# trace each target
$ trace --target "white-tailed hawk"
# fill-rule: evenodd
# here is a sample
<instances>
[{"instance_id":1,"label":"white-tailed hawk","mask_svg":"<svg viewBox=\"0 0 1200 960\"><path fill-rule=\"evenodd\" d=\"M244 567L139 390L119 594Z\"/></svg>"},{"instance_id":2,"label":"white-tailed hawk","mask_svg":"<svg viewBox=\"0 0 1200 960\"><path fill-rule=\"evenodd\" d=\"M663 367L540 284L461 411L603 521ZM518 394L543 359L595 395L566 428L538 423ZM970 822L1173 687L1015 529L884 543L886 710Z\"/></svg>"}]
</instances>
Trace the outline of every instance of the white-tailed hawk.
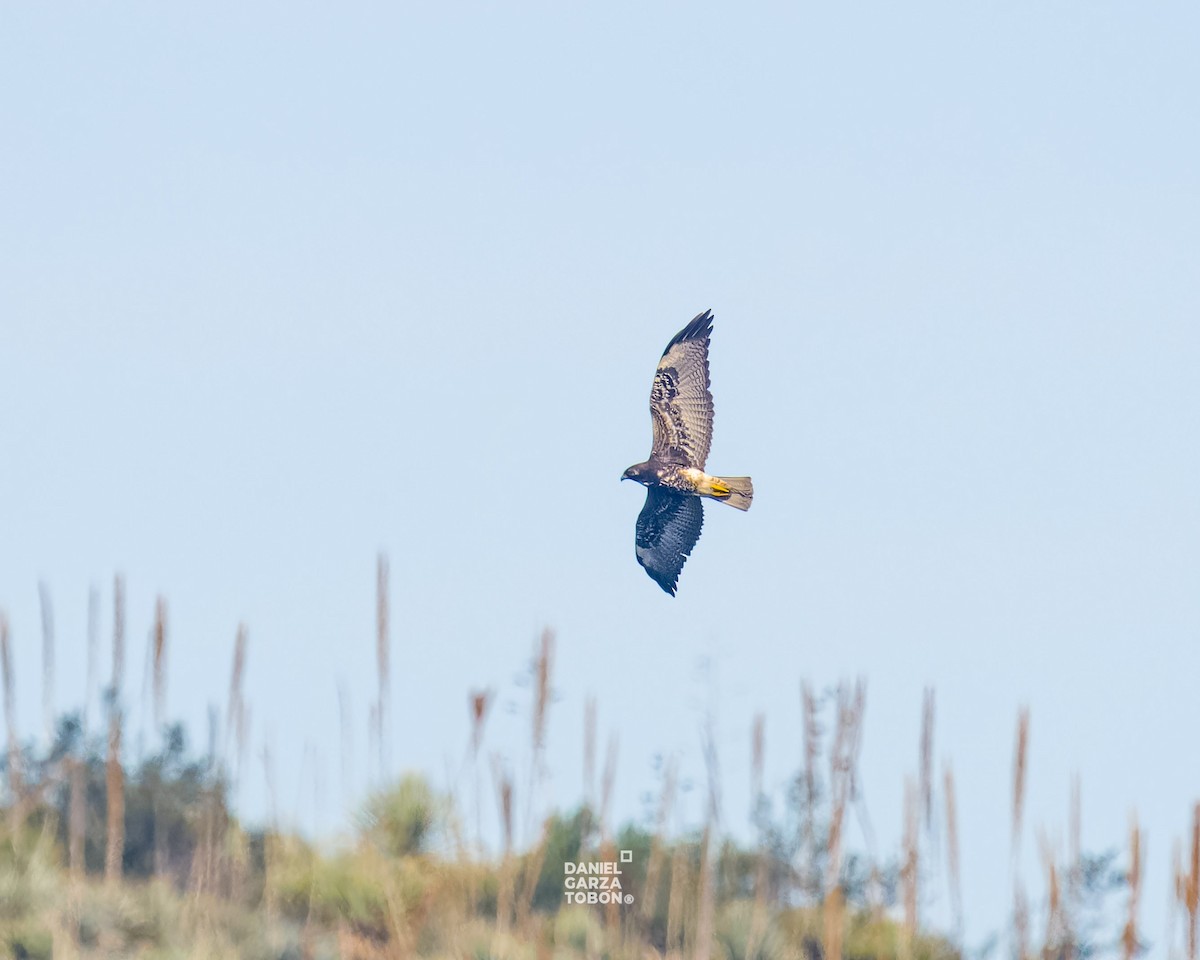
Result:
<instances>
[{"instance_id":1,"label":"white-tailed hawk","mask_svg":"<svg viewBox=\"0 0 1200 960\"><path fill-rule=\"evenodd\" d=\"M650 406L654 439L649 460L629 467L621 478L636 480L647 487L647 498L636 524L635 553L639 563L667 594L675 595L680 572L698 540L703 523L702 497L713 498L745 512L750 506L754 492L750 477L717 477L703 472L711 443L713 408L709 374L708 351L713 319L711 309L698 315L669 342L658 364L651 391Z\"/></svg>"}]
</instances>

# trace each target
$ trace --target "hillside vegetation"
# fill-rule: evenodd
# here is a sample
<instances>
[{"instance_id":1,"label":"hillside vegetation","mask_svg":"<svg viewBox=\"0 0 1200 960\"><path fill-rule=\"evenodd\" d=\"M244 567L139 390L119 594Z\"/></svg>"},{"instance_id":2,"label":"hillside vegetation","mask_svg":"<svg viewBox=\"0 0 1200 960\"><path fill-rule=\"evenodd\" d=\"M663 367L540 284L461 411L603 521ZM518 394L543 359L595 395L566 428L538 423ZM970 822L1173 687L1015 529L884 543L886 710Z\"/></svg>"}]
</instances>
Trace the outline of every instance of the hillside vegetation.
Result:
<instances>
[{"instance_id":1,"label":"hillside vegetation","mask_svg":"<svg viewBox=\"0 0 1200 960\"><path fill-rule=\"evenodd\" d=\"M661 768L653 814L643 823L609 828L613 768L606 763L597 795L575 808L551 813L518 845L514 820L519 793L523 810L543 794L542 757L553 687L554 637L544 633L531 667L529 783L515 784L508 758L480 755L493 695L469 693L475 821L485 795L500 817L502 839L491 850L465 825L464 803L415 772L401 776L367 797L347 838L319 845L275 824L244 824L231 803L230 770L240 769L246 750L246 705L241 694L247 634L238 631L224 725L212 724L207 751L195 752L182 726L164 723L165 601L157 605L148 653L156 742L149 756L130 757L121 702L124 636L122 584L116 580L112 675L102 731L89 734L82 712L61 716L48 747L22 742L15 727L11 638L0 613L0 648L7 731L0 830L0 950L14 957L277 958L689 958L787 958L932 960L965 957L953 772L932 770L934 695L927 692L918 768L908 788L901 846L890 857L849 847L851 821L867 821L857 783L865 688L856 683L818 694L804 684L803 762L782 802L772 803L763 790L764 720L753 723L751 795L758 797L751 840L739 843L719 831L717 759L711 735L705 737L707 814L689 830L672 830L680 784L672 761ZM973 952L1029 957L1135 956L1147 949L1138 928L1142 857L1136 824L1125 853L1090 856L1080 851L1077 790L1066 857L1044 849L1045 900L1031 904L1018 880L1007 928ZM1200 886L1200 807L1190 844L1174 875L1188 958L1196 957ZM371 714L382 743L388 681L386 563L381 558L378 635L379 695ZM1020 714L1014 751L1011 831L1015 845L1021 829L1029 719ZM932 930L924 920L927 885L936 872L949 900L947 930ZM584 763L595 767L595 710L589 705L584 733Z\"/></svg>"}]
</instances>

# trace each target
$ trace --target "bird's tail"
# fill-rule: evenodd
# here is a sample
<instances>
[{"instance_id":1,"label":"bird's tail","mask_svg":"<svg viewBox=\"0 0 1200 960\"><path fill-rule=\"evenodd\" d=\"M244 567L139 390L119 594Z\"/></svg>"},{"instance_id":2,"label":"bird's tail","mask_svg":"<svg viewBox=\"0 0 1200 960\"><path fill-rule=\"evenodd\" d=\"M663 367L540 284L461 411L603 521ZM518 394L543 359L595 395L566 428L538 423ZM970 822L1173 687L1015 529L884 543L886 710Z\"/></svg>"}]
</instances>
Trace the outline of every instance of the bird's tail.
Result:
<instances>
[{"instance_id":1,"label":"bird's tail","mask_svg":"<svg viewBox=\"0 0 1200 960\"><path fill-rule=\"evenodd\" d=\"M749 509L753 498L753 485L750 477L707 477L706 481L702 483L698 492L702 494L724 502L740 510L745 511Z\"/></svg>"}]
</instances>

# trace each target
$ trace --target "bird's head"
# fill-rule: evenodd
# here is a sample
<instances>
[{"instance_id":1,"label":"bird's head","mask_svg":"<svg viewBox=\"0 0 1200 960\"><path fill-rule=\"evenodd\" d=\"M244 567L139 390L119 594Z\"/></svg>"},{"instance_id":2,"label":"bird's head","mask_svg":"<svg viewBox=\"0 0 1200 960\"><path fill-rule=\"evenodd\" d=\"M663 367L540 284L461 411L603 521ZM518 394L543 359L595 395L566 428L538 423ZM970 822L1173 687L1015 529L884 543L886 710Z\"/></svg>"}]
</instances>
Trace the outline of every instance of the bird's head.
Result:
<instances>
[{"instance_id":1,"label":"bird's head","mask_svg":"<svg viewBox=\"0 0 1200 960\"><path fill-rule=\"evenodd\" d=\"M646 463L632 465L626 469L620 480L634 480L644 484L648 482L649 478L646 468Z\"/></svg>"}]
</instances>

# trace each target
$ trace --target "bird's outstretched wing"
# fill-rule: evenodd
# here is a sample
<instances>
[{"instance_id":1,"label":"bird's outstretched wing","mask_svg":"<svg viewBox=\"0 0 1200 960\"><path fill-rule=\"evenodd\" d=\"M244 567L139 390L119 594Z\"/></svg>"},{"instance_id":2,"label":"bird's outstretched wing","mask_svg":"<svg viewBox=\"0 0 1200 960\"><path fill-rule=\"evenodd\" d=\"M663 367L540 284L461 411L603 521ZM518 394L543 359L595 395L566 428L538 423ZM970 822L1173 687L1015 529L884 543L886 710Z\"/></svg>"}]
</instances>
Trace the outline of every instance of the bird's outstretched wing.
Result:
<instances>
[{"instance_id":1,"label":"bird's outstretched wing","mask_svg":"<svg viewBox=\"0 0 1200 960\"><path fill-rule=\"evenodd\" d=\"M652 458L703 469L710 449L714 408L710 388L708 349L713 317L709 310L698 315L670 341L659 362L653 382L650 401L653 430Z\"/></svg>"},{"instance_id":2,"label":"bird's outstretched wing","mask_svg":"<svg viewBox=\"0 0 1200 960\"><path fill-rule=\"evenodd\" d=\"M636 526L635 549L637 560L650 576L669 594L675 595L679 575L687 559L699 538L703 522L702 501L698 497L678 494L658 487L649 487L645 504L638 517Z\"/></svg>"}]
</instances>

